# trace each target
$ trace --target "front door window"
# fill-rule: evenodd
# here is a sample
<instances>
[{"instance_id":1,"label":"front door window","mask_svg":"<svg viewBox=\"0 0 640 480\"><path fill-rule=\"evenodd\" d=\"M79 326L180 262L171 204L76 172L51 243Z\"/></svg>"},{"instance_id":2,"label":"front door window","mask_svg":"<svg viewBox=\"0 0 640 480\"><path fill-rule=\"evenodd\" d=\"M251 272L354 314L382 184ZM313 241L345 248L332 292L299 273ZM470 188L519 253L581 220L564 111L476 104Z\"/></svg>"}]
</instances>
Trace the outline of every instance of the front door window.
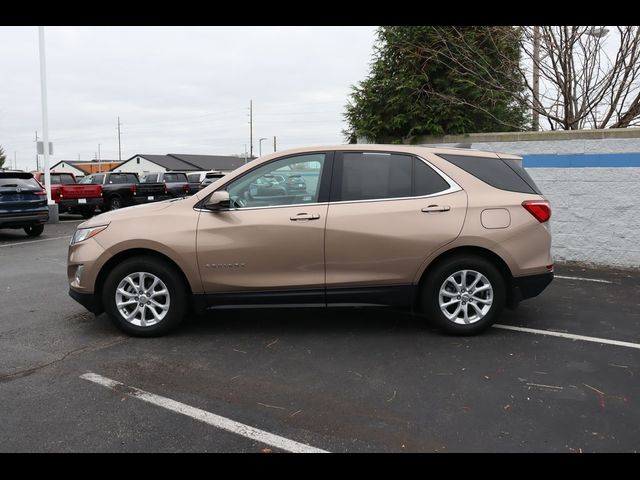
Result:
<instances>
[{"instance_id":1,"label":"front door window","mask_svg":"<svg viewBox=\"0 0 640 480\"><path fill-rule=\"evenodd\" d=\"M320 182L325 161L325 154L310 154L286 158L271 162L255 169L228 184L225 189L229 192L232 208L249 208L317 203L319 198Z\"/></svg>"}]
</instances>

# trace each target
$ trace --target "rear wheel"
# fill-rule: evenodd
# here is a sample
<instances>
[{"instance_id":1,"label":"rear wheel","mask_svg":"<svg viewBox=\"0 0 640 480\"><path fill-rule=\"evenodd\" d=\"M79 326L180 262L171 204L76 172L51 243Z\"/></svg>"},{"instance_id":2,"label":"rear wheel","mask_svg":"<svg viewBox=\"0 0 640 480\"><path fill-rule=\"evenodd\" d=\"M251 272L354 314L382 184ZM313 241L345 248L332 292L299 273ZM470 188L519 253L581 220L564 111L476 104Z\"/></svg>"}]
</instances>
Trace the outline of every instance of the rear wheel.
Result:
<instances>
[{"instance_id":1,"label":"rear wheel","mask_svg":"<svg viewBox=\"0 0 640 480\"><path fill-rule=\"evenodd\" d=\"M115 196L110 199L109 204L109 210L116 210L122 208L122 202L120 198L120 197Z\"/></svg>"},{"instance_id":2,"label":"rear wheel","mask_svg":"<svg viewBox=\"0 0 640 480\"><path fill-rule=\"evenodd\" d=\"M447 259L437 265L430 271L421 293L422 309L432 323L445 332L456 335L471 335L479 333L490 327L498 318L504 306L506 297L504 279L498 268L485 258L471 255L465 255Z\"/></svg>"},{"instance_id":3,"label":"rear wheel","mask_svg":"<svg viewBox=\"0 0 640 480\"><path fill-rule=\"evenodd\" d=\"M95 208L91 207L84 207L86 208L82 208L80 212L83 218L87 219L93 217L95 212Z\"/></svg>"},{"instance_id":4,"label":"rear wheel","mask_svg":"<svg viewBox=\"0 0 640 480\"><path fill-rule=\"evenodd\" d=\"M181 275L172 265L152 257L131 258L121 263L108 274L104 284L102 300L104 309L113 323L126 333L133 336L148 337L164 335L174 329L183 321L187 308L188 292Z\"/></svg>"},{"instance_id":5,"label":"rear wheel","mask_svg":"<svg viewBox=\"0 0 640 480\"><path fill-rule=\"evenodd\" d=\"M44 226L45 225L41 224L39 225L35 225L29 226L24 228L25 233L30 237L36 237L42 234L44 230Z\"/></svg>"}]
</instances>

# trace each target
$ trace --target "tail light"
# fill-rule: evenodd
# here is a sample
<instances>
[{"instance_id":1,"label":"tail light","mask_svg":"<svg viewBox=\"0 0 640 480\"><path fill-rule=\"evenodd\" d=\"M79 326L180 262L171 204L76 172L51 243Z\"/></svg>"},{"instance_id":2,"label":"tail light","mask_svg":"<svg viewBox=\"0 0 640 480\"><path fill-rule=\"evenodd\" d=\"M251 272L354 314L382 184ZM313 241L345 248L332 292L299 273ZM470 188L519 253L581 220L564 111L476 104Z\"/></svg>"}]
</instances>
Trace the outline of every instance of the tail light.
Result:
<instances>
[{"instance_id":1,"label":"tail light","mask_svg":"<svg viewBox=\"0 0 640 480\"><path fill-rule=\"evenodd\" d=\"M188 184L184 184L183 186L183 190L185 193L189 193L189 186Z\"/></svg>"},{"instance_id":2,"label":"tail light","mask_svg":"<svg viewBox=\"0 0 640 480\"><path fill-rule=\"evenodd\" d=\"M167 187L165 182L164 189L164 193L167 194L168 192Z\"/></svg>"},{"instance_id":3,"label":"tail light","mask_svg":"<svg viewBox=\"0 0 640 480\"><path fill-rule=\"evenodd\" d=\"M40 196L47 195L47 194L46 190L42 190L38 191L32 192L36 195Z\"/></svg>"},{"instance_id":4,"label":"tail light","mask_svg":"<svg viewBox=\"0 0 640 480\"><path fill-rule=\"evenodd\" d=\"M130 190L135 196L137 192L137 186L134 184L132 184L130 188Z\"/></svg>"},{"instance_id":5,"label":"tail light","mask_svg":"<svg viewBox=\"0 0 640 480\"><path fill-rule=\"evenodd\" d=\"M532 200L528 201L524 201L521 205L541 223L543 223L549 220L551 216L551 210L550 203L545 200Z\"/></svg>"}]
</instances>

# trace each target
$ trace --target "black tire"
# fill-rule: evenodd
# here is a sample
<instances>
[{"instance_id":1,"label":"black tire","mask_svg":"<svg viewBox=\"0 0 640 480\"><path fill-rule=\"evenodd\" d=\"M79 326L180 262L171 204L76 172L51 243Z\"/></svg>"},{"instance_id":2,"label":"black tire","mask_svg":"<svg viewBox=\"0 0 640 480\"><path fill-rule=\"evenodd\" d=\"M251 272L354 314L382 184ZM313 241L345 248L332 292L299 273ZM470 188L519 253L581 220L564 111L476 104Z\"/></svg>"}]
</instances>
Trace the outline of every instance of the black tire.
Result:
<instances>
[{"instance_id":1,"label":"black tire","mask_svg":"<svg viewBox=\"0 0 640 480\"><path fill-rule=\"evenodd\" d=\"M82 208L80 212L83 218L88 219L93 217L95 213L95 208L91 207L84 207L86 208Z\"/></svg>"},{"instance_id":2,"label":"black tire","mask_svg":"<svg viewBox=\"0 0 640 480\"><path fill-rule=\"evenodd\" d=\"M166 262L156 258L147 256L128 259L119 264L107 275L104 285L102 297L102 305L109 318L116 326L129 335L139 337L154 337L164 335L178 327L184 319L187 310L189 293L181 274L175 267ZM139 326L129 322L121 315L116 305L116 290L120 282L128 275L136 272L144 272L153 274L165 284L169 292L169 309L165 317L156 324L149 326Z\"/></svg>"},{"instance_id":3,"label":"black tire","mask_svg":"<svg viewBox=\"0 0 640 480\"><path fill-rule=\"evenodd\" d=\"M428 276L422 287L421 294L421 303L422 311L433 325L446 333L454 335L475 335L489 328L499 317L504 307L506 299L506 290L504 278L500 271L493 263L482 257L468 254L446 259L436 265L428 272ZM462 270L473 270L483 275L491 285L493 292L493 299L488 311L481 319L469 324L460 324L448 319L440 308L439 295L440 289L448 277ZM456 306L448 307L455 311ZM471 313L475 309L469 309Z\"/></svg>"},{"instance_id":4,"label":"black tire","mask_svg":"<svg viewBox=\"0 0 640 480\"><path fill-rule=\"evenodd\" d=\"M118 196L114 196L109 199L109 211L116 210L122 208L122 201L120 197Z\"/></svg>"},{"instance_id":5,"label":"black tire","mask_svg":"<svg viewBox=\"0 0 640 480\"><path fill-rule=\"evenodd\" d=\"M39 224L41 225L35 225L29 226L24 228L25 233L30 237L35 237L39 236L43 233L44 229L44 224Z\"/></svg>"}]
</instances>

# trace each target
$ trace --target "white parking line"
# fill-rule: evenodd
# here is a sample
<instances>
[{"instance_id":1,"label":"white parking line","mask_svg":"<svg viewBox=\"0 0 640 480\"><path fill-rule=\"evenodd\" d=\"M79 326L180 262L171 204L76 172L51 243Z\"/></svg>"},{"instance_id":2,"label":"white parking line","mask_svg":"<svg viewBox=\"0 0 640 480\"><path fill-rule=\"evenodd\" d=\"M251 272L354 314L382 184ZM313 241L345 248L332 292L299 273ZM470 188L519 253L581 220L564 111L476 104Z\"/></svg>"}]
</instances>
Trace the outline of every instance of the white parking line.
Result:
<instances>
[{"instance_id":1,"label":"white parking line","mask_svg":"<svg viewBox=\"0 0 640 480\"><path fill-rule=\"evenodd\" d=\"M81 378L120 392L141 400L200 421L235 434L293 453L329 453L329 452L273 434L191 406L151 393L126 385L122 383L94 373L89 372L79 376Z\"/></svg>"},{"instance_id":2,"label":"white parking line","mask_svg":"<svg viewBox=\"0 0 640 480\"><path fill-rule=\"evenodd\" d=\"M554 278L560 279L577 280L584 281L588 281L600 283L606 283L610 284L614 282L606 280L589 278L578 277L566 276L554 275Z\"/></svg>"},{"instance_id":3,"label":"white parking line","mask_svg":"<svg viewBox=\"0 0 640 480\"><path fill-rule=\"evenodd\" d=\"M553 331L513 326L507 325L496 324L492 326L501 329L518 331L522 332L552 336L597 343L640 349L640 343L635 343L601 338Z\"/></svg>"},{"instance_id":4,"label":"white parking line","mask_svg":"<svg viewBox=\"0 0 640 480\"><path fill-rule=\"evenodd\" d=\"M38 240L21 242L17 242L6 244L0 244L0 248L3 247L7 247L21 245L26 245L34 243L63 239L68 239L72 237L70 236L63 236L59 237L55 237L43 239Z\"/></svg>"}]
</instances>

